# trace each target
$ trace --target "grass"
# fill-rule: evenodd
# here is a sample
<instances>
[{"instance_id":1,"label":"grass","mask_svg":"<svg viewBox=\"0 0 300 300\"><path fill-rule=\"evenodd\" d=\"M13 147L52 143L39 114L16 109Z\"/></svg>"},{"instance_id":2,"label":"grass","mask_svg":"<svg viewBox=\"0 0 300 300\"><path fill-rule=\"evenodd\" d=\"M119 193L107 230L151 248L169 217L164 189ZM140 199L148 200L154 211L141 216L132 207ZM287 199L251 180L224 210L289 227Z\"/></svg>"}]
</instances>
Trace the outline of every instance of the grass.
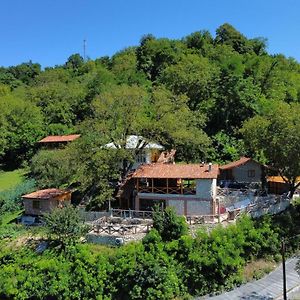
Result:
<instances>
[{"instance_id":1,"label":"grass","mask_svg":"<svg viewBox=\"0 0 300 300\"><path fill-rule=\"evenodd\" d=\"M24 181L24 177L27 172L25 169L17 169L17 170L5 172L3 171L1 172L0 170L0 192L5 190L12 189Z\"/></svg>"},{"instance_id":2,"label":"grass","mask_svg":"<svg viewBox=\"0 0 300 300\"><path fill-rule=\"evenodd\" d=\"M274 270L277 267L276 262L262 259L258 259L260 260L253 261L248 263L245 267L243 272L244 282L248 282L250 281L259 279L263 277L267 274Z\"/></svg>"}]
</instances>

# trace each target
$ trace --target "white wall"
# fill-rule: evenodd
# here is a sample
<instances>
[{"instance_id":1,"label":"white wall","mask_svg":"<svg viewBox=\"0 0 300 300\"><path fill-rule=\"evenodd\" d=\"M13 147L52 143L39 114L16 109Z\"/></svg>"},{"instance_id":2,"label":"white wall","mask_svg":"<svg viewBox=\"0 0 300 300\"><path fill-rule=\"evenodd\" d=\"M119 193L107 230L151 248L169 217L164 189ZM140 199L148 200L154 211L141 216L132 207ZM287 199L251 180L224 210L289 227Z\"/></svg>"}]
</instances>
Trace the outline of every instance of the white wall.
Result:
<instances>
[{"instance_id":1,"label":"white wall","mask_svg":"<svg viewBox=\"0 0 300 300\"><path fill-rule=\"evenodd\" d=\"M202 200L197 201L189 200L187 202L187 215L209 215L213 212L212 211L211 201L206 201Z\"/></svg>"},{"instance_id":2,"label":"white wall","mask_svg":"<svg viewBox=\"0 0 300 300\"><path fill-rule=\"evenodd\" d=\"M176 214L183 215L184 213L184 200L168 200L167 202L167 206L171 206L175 208L175 211L178 213Z\"/></svg>"},{"instance_id":3,"label":"white wall","mask_svg":"<svg viewBox=\"0 0 300 300\"><path fill-rule=\"evenodd\" d=\"M138 161L141 160L137 158L141 158L141 155L135 157L135 162L133 164L132 169L136 169L142 164L148 163L147 164L151 163L152 153L152 149L144 149L144 155L145 159L144 163L143 161ZM154 149L153 151L155 151Z\"/></svg>"},{"instance_id":4,"label":"white wall","mask_svg":"<svg viewBox=\"0 0 300 300\"><path fill-rule=\"evenodd\" d=\"M216 196L216 179L197 179L196 182L196 195L201 199L210 199Z\"/></svg>"}]
</instances>

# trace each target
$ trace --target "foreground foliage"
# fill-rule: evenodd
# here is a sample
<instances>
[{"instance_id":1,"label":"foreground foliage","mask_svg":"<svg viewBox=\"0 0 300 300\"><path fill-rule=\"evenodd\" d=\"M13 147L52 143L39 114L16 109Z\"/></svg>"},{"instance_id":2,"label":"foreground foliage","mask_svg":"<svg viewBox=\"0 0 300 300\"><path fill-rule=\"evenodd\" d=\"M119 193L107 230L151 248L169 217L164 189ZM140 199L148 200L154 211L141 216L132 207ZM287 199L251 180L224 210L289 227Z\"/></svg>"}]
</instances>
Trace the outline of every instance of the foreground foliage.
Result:
<instances>
[{"instance_id":1,"label":"foreground foliage","mask_svg":"<svg viewBox=\"0 0 300 300\"><path fill-rule=\"evenodd\" d=\"M300 212L299 205L294 205L287 211L277 216L271 217L265 217L259 220L252 220L248 217L243 217L234 225L230 225L226 228L217 227L209 233L201 229L194 238L188 235L180 234L167 242L163 241L162 237L156 229L152 229L142 242L134 242L119 248L110 248L102 246L90 245L70 244L63 249L50 248L38 255L33 249L27 247L13 250L0 243L0 299L143 299L162 299L187 298L191 295L203 295L231 288L243 282L245 266L258 259L262 261L280 259L280 238L299 231L299 220ZM299 244L295 243L288 245L288 251L295 251ZM260 276L259 272L252 276ZM296 228L292 223L296 221Z\"/></svg>"},{"instance_id":2,"label":"foreground foliage","mask_svg":"<svg viewBox=\"0 0 300 300\"><path fill-rule=\"evenodd\" d=\"M83 223L83 221L80 216L78 209L69 205L62 208L59 207L54 209L51 213L48 213L43 216L43 221L46 230L51 240L55 240L61 245L63 249L68 245L75 244L79 239L81 237L87 232L87 227Z\"/></svg>"}]
</instances>

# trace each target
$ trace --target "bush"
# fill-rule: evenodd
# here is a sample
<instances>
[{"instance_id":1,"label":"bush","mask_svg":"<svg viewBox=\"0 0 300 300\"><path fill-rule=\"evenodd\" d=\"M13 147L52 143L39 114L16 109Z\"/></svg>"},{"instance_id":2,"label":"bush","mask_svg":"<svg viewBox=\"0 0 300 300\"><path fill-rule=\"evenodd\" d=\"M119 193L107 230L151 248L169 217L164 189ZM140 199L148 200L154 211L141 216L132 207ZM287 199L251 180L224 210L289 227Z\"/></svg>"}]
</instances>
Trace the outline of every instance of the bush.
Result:
<instances>
[{"instance_id":1,"label":"bush","mask_svg":"<svg viewBox=\"0 0 300 300\"><path fill-rule=\"evenodd\" d=\"M75 244L79 239L81 237L86 233L88 228L84 225L79 213L78 209L69 205L62 208L57 208L53 210L53 211L49 213L44 215L43 220L45 224L45 227L51 239L53 239L56 241L64 248L68 245Z\"/></svg>"},{"instance_id":2,"label":"bush","mask_svg":"<svg viewBox=\"0 0 300 300\"><path fill-rule=\"evenodd\" d=\"M163 241L169 241L178 239L183 235L187 234L188 230L188 226L184 217L182 216L178 216L175 211L173 207L168 207L162 211L157 205L154 210L153 217L153 228L156 229L161 236Z\"/></svg>"},{"instance_id":3,"label":"bush","mask_svg":"<svg viewBox=\"0 0 300 300\"><path fill-rule=\"evenodd\" d=\"M174 299L175 297L184 295L186 290L181 279L178 275L177 269L177 264L163 249L165 244L156 244L158 246L149 251L145 251L145 249L141 243L133 243L120 249L115 257L113 258L112 263L114 266L112 276L114 283L114 288L113 299Z\"/></svg>"}]
</instances>

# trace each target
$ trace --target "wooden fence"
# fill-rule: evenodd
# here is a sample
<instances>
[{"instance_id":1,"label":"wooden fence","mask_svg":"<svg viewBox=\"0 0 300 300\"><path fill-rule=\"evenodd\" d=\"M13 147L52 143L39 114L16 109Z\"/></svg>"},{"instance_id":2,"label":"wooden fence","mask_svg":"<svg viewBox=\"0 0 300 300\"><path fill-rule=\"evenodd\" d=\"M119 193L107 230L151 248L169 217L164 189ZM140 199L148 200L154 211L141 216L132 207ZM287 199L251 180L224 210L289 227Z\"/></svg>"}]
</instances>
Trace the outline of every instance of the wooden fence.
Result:
<instances>
[{"instance_id":1,"label":"wooden fence","mask_svg":"<svg viewBox=\"0 0 300 300\"><path fill-rule=\"evenodd\" d=\"M227 219L228 215L226 212L225 214L215 215L202 215L198 216L194 215L190 215L186 216L186 220L189 225L202 224L215 223L220 222Z\"/></svg>"},{"instance_id":2,"label":"wooden fence","mask_svg":"<svg viewBox=\"0 0 300 300\"><path fill-rule=\"evenodd\" d=\"M152 211L147 211L129 210L115 209L111 209L110 214L111 217L131 218L150 219L152 219L153 213Z\"/></svg>"},{"instance_id":3,"label":"wooden fence","mask_svg":"<svg viewBox=\"0 0 300 300\"><path fill-rule=\"evenodd\" d=\"M102 234L115 235L128 235L140 233L147 233L152 228L152 224L148 224L130 225L126 225L118 224L120 225L100 224L95 224L93 227L93 231L98 234Z\"/></svg>"}]
</instances>

